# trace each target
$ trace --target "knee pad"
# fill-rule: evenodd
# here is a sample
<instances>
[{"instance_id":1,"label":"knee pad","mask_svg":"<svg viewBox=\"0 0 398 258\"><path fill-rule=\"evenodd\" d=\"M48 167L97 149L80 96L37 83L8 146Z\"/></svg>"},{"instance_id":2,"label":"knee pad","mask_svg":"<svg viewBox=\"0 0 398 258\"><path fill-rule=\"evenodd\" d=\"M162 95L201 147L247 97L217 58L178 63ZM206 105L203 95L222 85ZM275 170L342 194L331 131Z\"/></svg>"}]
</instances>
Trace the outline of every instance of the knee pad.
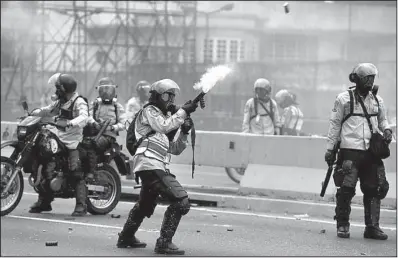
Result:
<instances>
[{"instance_id":1,"label":"knee pad","mask_svg":"<svg viewBox=\"0 0 398 258\"><path fill-rule=\"evenodd\" d=\"M341 188L337 189L336 196L337 199L340 196L346 199L352 199L355 195L355 188L349 187L339 187Z\"/></svg>"},{"instance_id":2,"label":"knee pad","mask_svg":"<svg viewBox=\"0 0 398 258\"><path fill-rule=\"evenodd\" d=\"M190 208L190 204L188 198L183 198L183 199L173 204L172 205L179 211L181 215L185 215L189 212Z\"/></svg>"},{"instance_id":3,"label":"knee pad","mask_svg":"<svg viewBox=\"0 0 398 258\"><path fill-rule=\"evenodd\" d=\"M363 193L367 198L371 198L375 197L381 200L385 198L387 194L389 189L389 185L387 181L383 186L375 187L371 187L363 185L361 185L361 190Z\"/></svg>"}]
</instances>

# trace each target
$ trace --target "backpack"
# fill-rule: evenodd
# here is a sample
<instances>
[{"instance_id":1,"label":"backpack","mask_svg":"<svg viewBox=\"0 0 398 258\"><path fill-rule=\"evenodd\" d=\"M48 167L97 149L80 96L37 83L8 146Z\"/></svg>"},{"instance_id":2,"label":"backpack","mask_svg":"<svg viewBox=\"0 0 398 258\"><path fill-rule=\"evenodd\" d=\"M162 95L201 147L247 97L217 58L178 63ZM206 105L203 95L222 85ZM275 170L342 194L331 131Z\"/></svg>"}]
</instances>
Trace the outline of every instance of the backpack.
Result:
<instances>
[{"instance_id":1,"label":"backpack","mask_svg":"<svg viewBox=\"0 0 398 258\"><path fill-rule=\"evenodd\" d=\"M142 137L137 141L135 133L135 124L138 117L142 112L143 110L148 104L147 104L143 106L143 108L138 111L135 115L127 130L126 141L126 147L130 154L130 155L134 156L136 152L138 147L142 142L143 140L147 138L151 135L155 133L153 130L148 133Z\"/></svg>"}]
</instances>

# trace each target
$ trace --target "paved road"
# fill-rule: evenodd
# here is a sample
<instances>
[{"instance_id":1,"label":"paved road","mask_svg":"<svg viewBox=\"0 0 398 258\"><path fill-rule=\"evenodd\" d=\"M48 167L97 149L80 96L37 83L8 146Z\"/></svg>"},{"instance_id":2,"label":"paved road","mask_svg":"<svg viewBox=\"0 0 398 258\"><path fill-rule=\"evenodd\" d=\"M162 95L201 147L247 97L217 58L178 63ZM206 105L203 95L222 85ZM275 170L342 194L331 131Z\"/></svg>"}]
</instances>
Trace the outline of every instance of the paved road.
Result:
<instances>
[{"instance_id":1,"label":"paved road","mask_svg":"<svg viewBox=\"0 0 398 258\"><path fill-rule=\"evenodd\" d=\"M174 240L176 244L185 249L187 256L356 256L364 255L373 256L397 256L396 226L382 225L390 228L384 230L391 237L386 241L365 240L362 236L363 228L360 222L353 222L351 239L338 239L335 234L334 222L310 218L298 220L293 217L264 214L257 214L238 211L213 208L192 207L190 212L181 223ZM146 219L137 235L143 241L149 243L146 249L117 249L115 245L118 233L125 222L126 216L134 203L120 202L112 213L122 215L118 220L109 215L103 216L89 216L72 220L67 220L74 206L74 200L57 199L53 204L53 213L31 214L27 212L29 205L37 199L36 194L29 192L24 195L20 204L10 215L1 218L1 256L153 256L154 244L158 236L163 214L166 206L159 205L151 219ZM58 247L45 247L45 241L58 241ZM325 229L325 233L320 232Z\"/></svg>"},{"instance_id":2,"label":"paved road","mask_svg":"<svg viewBox=\"0 0 398 258\"><path fill-rule=\"evenodd\" d=\"M180 183L184 185L206 186L215 187L233 188L237 188L240 186L232 181L227 175L224 168L211 167L205 166L196 166L195 171L194 178L192 178L190 165L183 165L173 164L169 166L172 173L176 175ZM4 156L9 157L13 149L10 147L1 150L1 155Z\"/></svg>"}]
</instances>

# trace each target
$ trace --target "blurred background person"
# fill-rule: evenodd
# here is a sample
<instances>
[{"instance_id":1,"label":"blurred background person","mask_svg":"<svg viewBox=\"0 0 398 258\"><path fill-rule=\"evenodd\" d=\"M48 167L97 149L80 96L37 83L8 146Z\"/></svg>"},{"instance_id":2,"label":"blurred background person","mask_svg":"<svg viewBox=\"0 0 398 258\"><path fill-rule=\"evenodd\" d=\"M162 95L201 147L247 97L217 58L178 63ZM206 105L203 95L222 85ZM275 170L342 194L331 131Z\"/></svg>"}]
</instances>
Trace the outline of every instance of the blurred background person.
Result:
<instances>
[{"instance_id":1,"label":"blurred background person","mask_svg":"<svg viewBox=\"0 0 398 258\"><path fill-rule=\"evenodd\" d=\"M297 107L298 103L296 101L296 95L292 93L285 89L276 92L275 99L279 107L283 109L283 112L281 116L281 126L282 124L281 133L283 135L290 135L299 136L300 134L303 123L303 114L301 110Z\"/></svg>"},{"instance_id":2,"label":"blurred background person","mask_svg":"<svg viewBox=\"0 0 398 258\"><path fill-rule=\"evenodd\" d=\"M271 93L272 89L268 80L263 78L260 78L255 81L254 85L254 89L255 97L249 99L246 103L244 111L244 115L242 128L244 133L251 133L265 135L279 135L281 126L279 112L275 100L271 99Z\"/></svg>"}]
</instances>

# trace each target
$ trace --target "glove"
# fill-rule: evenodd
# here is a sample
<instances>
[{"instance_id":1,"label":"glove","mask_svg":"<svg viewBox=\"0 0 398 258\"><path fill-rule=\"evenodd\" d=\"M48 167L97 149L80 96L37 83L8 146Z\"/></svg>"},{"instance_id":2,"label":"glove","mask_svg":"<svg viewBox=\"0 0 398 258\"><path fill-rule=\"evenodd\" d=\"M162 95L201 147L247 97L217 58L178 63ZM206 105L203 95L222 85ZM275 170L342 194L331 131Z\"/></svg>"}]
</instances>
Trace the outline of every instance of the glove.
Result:
<instances>
[{"instance_id":1,"label":"glove","mask_svg":"<svg viewBox=\"0 0 398 258\"><path fill-rule=\"evenodd\" d=\"M99 131L101 128L102 127L101 124L97 123L99 122L95 122L94 121L93 126L95 129L95 130Z\"/></svg>"},{"instance_id":2,"label":"glove","mask_svg":"<svg viewBox=\"0 0 398 258\"><path fill-rule=\"evenodd\" d=\"M391 143L392 139L392 130L390 129L385 129L384 132L384 138L385 140L388 144Z\"/></svg>"},{"instance_id":3,"label":"glove","mask_svg":"<svg viewBox=\"0 0 398 258\"><path fill-rule=\"evenodd\" d=\"M188 115L196 111L196 110L198 106L198 104L196 103L194 103L190 100L187 102L181 107Z\"/></svg>"},{"instance_id":4,"label":"glove","mask_svg":"<svg viewBox=\"0 0 398 258\"><path fill-rule=\"evenodd\" d=\"M200 101L200 105L201 109L204 109L205 107L205 102L204 98L201 98Z\"/></svg>"},{"instance_id":5,"label":"glove","mask_svg":"<svg viewBox=\"0 0 398 258\"><path fill-rule=\"evenodd\" d=\"M187 118L183 121L185 122L181 125L181 132L184 134L188 134L188 133L191 129L193 125L193 122L191 118Z\"/></svg>"},{"instance_id":6,"label":"glove","mask_svg":"<svg viewBox=\"0 0 398 258\"><path fill-rule=\"evenodd\" d=\"M329 166L333 164L334 160L334 155L332 150L327 150L325 154L325 160L326 162Z\"/></svg>"}]
</instances>

